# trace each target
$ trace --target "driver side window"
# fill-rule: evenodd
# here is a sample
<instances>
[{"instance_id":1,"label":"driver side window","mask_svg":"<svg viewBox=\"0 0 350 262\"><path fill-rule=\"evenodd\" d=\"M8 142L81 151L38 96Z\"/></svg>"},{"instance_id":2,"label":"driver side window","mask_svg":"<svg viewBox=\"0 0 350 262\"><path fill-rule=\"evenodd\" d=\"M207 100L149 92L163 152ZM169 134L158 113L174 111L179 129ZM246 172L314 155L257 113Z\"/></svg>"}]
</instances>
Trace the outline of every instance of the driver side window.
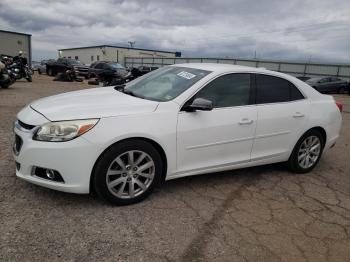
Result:
<instances>
[{"instance_id":1,"label":"driver side window","mask_svg":"<svg viewBox=\"0 0 350 262\"><path fill-rule=\"evenodd\" d=\"M212 101L214 108L219 108L239 106L248 105L250 104L251 84L251 74L244 73L244 74L234 73L236 74L230 74L219 77L208 84L197 93L194 98L203 98Z\"/></svg>"}]
</instances>

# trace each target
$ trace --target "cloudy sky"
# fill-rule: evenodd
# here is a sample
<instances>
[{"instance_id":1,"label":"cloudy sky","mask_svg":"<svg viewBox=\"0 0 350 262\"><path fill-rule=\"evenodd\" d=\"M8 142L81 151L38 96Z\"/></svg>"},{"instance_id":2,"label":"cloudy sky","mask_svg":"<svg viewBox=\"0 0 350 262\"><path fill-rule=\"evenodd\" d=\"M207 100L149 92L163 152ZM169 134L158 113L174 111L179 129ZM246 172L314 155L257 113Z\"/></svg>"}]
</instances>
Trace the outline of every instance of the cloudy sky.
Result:
<instances>
[{"instance_id":1,"label":"cloudy sky","mask_svg":"<svg viewBox=\"0 0 350 262\"><path fill-rule=\"evenodd\" d=\"M135 47L177 51L181 51L183 56L224 57L253 58L255 56L260 59L311 61L338 62L350 63L350 0L291 0L287 1L275 0L178 0L174 1L160 0L149 1L145 0L94 0L90 1L58 0L0 0L0 29L32 33L33 59L57 57L57 49L64 48L104 44L127 45L127 41L136 41Z\"/></svg>"}]
</instances>

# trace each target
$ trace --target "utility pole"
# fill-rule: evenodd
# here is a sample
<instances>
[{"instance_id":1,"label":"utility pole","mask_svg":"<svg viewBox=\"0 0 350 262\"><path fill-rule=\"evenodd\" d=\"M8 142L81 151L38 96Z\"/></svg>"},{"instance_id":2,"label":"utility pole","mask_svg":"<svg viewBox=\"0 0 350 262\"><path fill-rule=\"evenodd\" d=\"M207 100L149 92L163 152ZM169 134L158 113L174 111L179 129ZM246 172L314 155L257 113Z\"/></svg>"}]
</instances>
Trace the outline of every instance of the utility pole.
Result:
<instances>
[{"instance_id":1,"label":"utility pole","mask_svg":"<svg viewBox=\"0 0 350 262\"><path fill-rule=\"evenodd\" d=\"M310 55L309 58L308 63L310 64L311 63L312 55Z\"/></svg>"},{"instance_id":2,"label":"utility pole","mask_svg":"<svg viewBox=\"0 0 350 262\"><path fill-rule=\"evenodd\" d=\"M128 41L128 42L130 46L130 48L134 48L134 46L136 42L134 41Z\"/></svg>"}]
</instances>

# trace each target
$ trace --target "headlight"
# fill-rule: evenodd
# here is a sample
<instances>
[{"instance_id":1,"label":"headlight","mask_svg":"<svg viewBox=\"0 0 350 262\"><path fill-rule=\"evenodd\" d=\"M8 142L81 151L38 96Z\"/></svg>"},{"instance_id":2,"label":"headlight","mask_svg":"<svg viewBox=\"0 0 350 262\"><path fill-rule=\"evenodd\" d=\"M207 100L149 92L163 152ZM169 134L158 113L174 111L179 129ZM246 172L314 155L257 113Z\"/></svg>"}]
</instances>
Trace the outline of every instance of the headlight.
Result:
<instances>
[{"instance_id":1,"label":"headlight","mask_svg":"<svg viewBox=\"0 0 350 262\"><path fill-rule=\"evenodd\" d=\"M33 137L33 140L44 141L59 142L68 141L73 139L85 133L95 126L98 123L99 119L89 119L85 120L64 121L60 122L52 122L44 124L37 130Z\"/></svg>"}]
</instances>

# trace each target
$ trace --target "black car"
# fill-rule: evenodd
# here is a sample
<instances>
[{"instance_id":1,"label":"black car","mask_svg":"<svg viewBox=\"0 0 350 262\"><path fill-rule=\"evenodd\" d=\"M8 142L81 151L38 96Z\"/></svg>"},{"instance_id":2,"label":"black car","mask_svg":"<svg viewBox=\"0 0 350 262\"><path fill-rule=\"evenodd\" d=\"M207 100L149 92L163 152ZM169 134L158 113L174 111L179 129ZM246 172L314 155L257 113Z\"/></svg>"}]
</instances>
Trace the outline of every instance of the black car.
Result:
<instances>
[{"instance_id":1,"label":"black car","mask_svg":"<svg viewBox=\"0 0 350 262\"><path fill-rule=\"evenodd\" d=\"M99 61L101 62L96 62L92 64L88 70L88 73L89 77L104 78L112 76L118 78L125 78L129 76L130 74L126 69L125 67L118 63L114 62L104 61Z\"/></svg>"},{"instance_id":2,"label":"black car","mask_svg":"<svg viewBox=\"0 0 350 262\"><path fill-rule=\"evenodd\" d=\"M79 61L74 59L66 58L60 58L56 60L58 61L50 61L46 63L46 73L50 76L54 76L58 73L64 73L68 70L74 71L77 76L82 76L87 77L88 75L88 71L89 67L84 65Z\"/></svg>"},{"instance_id":3,"label":"black car","mask_svg":"<svg viewBox=\"0 0 350 262\"><path fill-rule=\"evenodd\" d=\"M321 77L317 78L311 78L305 82L314 88L318 91L322 93L334 92L339 93L344 93L348 88L348 82L339 78L335 77Z\"/></svg>"},{"instance_id":4,"label":"black car","mask_svg":"<svg viewBox=\"0 0 350 262\"><path fill-rule=\"evenodd\" d=\"M135 78L136 78L143 75L155 70L159 68L158 67L144 66L140 66L136 68L131 68L131 73L134 79Z\"/></svg>"},{"instance_id":5,"label":"black car","mask_svg":"<svg viewBox=\"0 0 350 262\"><path fill-rule=\"evenodd\" d=\"M296 76L296 78L298 78L300 80L304 81L304 82L310 79L311 79L311 77L305 76Z\"/></svg>"}]
</instances>

